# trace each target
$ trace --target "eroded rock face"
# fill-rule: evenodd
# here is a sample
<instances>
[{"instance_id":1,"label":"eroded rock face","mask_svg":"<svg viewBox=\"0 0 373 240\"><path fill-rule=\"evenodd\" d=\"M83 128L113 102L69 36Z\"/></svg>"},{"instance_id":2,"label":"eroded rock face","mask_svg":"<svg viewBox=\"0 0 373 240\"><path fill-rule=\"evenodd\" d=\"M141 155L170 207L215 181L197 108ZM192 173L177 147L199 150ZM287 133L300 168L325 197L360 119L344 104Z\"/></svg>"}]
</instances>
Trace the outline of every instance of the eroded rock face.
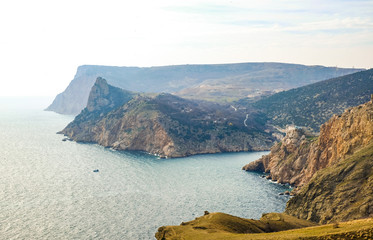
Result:
<instances>
[{"instance_id":1,"label":"eroded rock face","mask_svg":"<svg viewBox=\"0 0 373 240\"><path fill-rule=\"evenodd\" d=\"M271 148L271 153L259 159L244 166L243 169L249 171L257 171L270 173L271 179L280 183L289 183L297 186L302 184L307 181L304 169L309 160L308 156L311 150L317 142L317 137L305 129L295 127L291 127L286 130L286 136L278 143Z\"/></svg>"},{"instance_id":2,"label":"eroded rock face","mask_svg":"<svg viewBox=\"0 0 373 240\"><path fill-rule=\"evenodd\" d=\"M273 147L270 154L243 168L249 170L260 170L261 164L266 172L270 172L271 179L294 184L299 187L296 196L289 200L285 213L314 222L325 223L350 220L373 216L373 103L371 102L349 109L339 116L334 116L320 128L320 136L316 139L303 134L301 130L294 129L289 132L282 142Z\"/></svg>"},{"instance_id":3,"label":"eroded rock face","mask_svg":"<svg viewBox=\"0 0 373 240\"><path fill-rule=\"evenodd\" d=\"M287 130L287 134L281 142L272 147L270 154L262 157L262 158L243 167L244 170L261 171L261 167L255 168L254 165L259 166L263 165L265 172L269 172L272 179L282 183L289 183L297 186L301 186L309 182L309 181L317 171L333 165L343 159L347 156L352 154L358 149L372 141L373 137L373 105L371 101L360 106L348 109L343 114L333 116L330 120L321 126L319 138L317 138L304 132L304 130L295 128Z\"/></svg>"},{"instance_id":4,"label":"eroded rock face","mask_svg":"<svg viewBox=\"0 0 373 240\"><path fill-rule=\"evenodd\" d=\"M298 217L316 222L325 223L363 218L369 217L373 217L373 105L371 101L367 103L347 110L340 116L335 116L322 126L319 142L317 146L320 152L318 160L313 167L321 169L317 172L305 186L301 188L297 195L287 203L286 213Z\"/></svg>"},{"instance_id":5,"label":"eroded rock face","mask_svg":"<svg viewBox=\"0 0 373 240\"><path fill-rule=\"evenodd\" d=\"M326 223L344 221L369 217L373 217L373 141L369 145L362 148L331 166L317 172L310 182L303 187L294 198L290 199L286 208L286 213L297 217L321 223Z\"/></svg>"},{"instance_id":6,"label":"eroded rock face","mask_svg":"<svg viewBox=\"0 0 373 240\"><path fill-rule=\"evenodd\" d=\"M92 89L87 107L61 132L76 141L97 143L101 145L119 150L139 150L163 157L179 157L197 154L225 152L253 151L268 150L274 141L270 131L266 131L265 121L260 113L249 113L219 104L188 100L166 93L154 95L134 95L109 85L99 77Z\"/></svg>"}]
</instances>

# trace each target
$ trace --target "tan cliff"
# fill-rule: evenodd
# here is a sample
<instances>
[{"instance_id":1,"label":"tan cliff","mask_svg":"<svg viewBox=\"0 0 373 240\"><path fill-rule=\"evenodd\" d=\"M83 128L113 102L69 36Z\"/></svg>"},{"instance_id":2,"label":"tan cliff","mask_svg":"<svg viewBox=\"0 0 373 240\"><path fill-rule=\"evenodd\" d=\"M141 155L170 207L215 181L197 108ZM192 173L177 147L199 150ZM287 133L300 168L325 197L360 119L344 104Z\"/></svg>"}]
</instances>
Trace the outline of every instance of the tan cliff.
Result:
<instances>
[{"instance_id":1,"label":"tan cliff","mask_svg":"<svg viewBox=\"0 0 373 240\"><path fill-rule=\"evenodd\" d=\"M301 129L291 129L281 143L279 143L273 147L270 154L256 161L245 166L244 169L248 170L269 172L273 180L291 183L297 186L296 195L288 201L285 213L304 219L320 223L326 223L373 217L373 103L372 101L346 110L343 114L334 116L320 128L320 137L313 137L308 135Z\"/></svg>"},{"instance_id":2,"label":"tan cliff","mask_svg":"<svg viewBox=\"0 0 373 240\"><path fill-rule=\"evenodd\" d=\"M348 155L333 165L317 172L313 178L304 186L300 190L293 198L288 201L285 213L304 219L320 223L327 223L345 221L370 217L373 217L373 141L371 143L357 150L352 155Z\"/></svg>"},{"instance_id":3,"label":"tan cliff","mask_svg":"<svg viewBox=\"0 0 373 240\"><path fill-rule=\"evenodd\" d=\"M372 101L356 107L348 109L342 114L333 116L330 120L321 126L319 138L309 134L303 128L293 128L288 130L287 134L281 142L272 147L270 154L265 156L258 160L248 164L243 167L244 170L253 171L263 171L268 173L272 179L281 183L289 183L297 186L301 186L309 182L316 172L327 167L332 166L341 160L352 154L358 149L368 144L373 138L373 106Z\"/></svg>"},{"instance_id":4,"label":"tan cliff","mask_svg":"<svg viewBox=\"0 0 373 240\"><path fill-rule=\"evenodd\" d=\"M290 127L286 131L286 135L282 140L282 141L274 145L271 150L270 154L266 155L259 159L244 166L243 169L249 171L257 171L269 173L271 179L280 183L289 183L297 186L307 181L306 172L307 168L304 167L310 163L310 152L313 156L318 154L318 152L314 151L317 137L309 133L303 128Z\"/></svg>"}]
</instances>

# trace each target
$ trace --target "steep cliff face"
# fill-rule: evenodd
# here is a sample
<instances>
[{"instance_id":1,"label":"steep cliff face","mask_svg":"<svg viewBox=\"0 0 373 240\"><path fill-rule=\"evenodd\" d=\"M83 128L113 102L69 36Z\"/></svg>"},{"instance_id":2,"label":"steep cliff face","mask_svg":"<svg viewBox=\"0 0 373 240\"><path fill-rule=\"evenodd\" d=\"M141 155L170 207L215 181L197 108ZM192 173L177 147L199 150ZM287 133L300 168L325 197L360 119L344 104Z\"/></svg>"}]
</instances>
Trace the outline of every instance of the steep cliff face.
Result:
<instances>
[{"instance_id":1,"label":"steep cliff face","mask_svg":"<svg viewBox=\"0 0 373 240\"><path fill-rule=\"evenodd\" d=\"M288 182L299 186L297 195L288 202L286 213L298 217L317 222L324 223L336 221L341 221L373 216L373 102L369 102L346 110L343 114L334 116L321 127L319 138L308 137L302 130L296 129L290 130L284 140L273 147L270 154L244 167L243 169L269 172L272 179L282 182Z\"/></svg>"},{"instance_id":2,"label":"steep cliff face","mask_svg":"<svg viewBox=\"0 0 373 240\"><path fill-rule=\"evenodd\" d=\"M283 140L272 148L270 154L262 158L243 167L244 170L253 171L264 171L270 173L271 178L280 182L293 184L297 186L301 186L307 183L317 171L333 165L347 156L352 154L358 149L368 144L373 138L373 123L371 120L373 117L373 111L372 102L368 103L352 108L346 110L343 114L334 116L320 128L320 136L317 138L306 133L302 129L291 129Z\"/></svg>"},{"instance_id":3,"label":"steep cliff face","mask_svg":"<svg viewBox=\"0 0 373 240\"><path fill-rule=\"evenodd\" d=\"M271 149L270 154L266 155L259 159L244 166L243 169L249 171L257 171L270 173L269 175L271 179L280 183L289 183L298 186L309 180L306 172L310 170L307 166L311 164L310 152L314 157L316 150L315 152L315 147L317 144L317 137L303 128L291 127L287 129L286 134L282 141L274 145Z\"/></svg>"},{"instance_id":4,"label":"steep cliff face","mask_svg":"<svg viewBox=\"0 0 373 240\"><path fill-rule=\"evenodd\" d=\"M126 103L133 98L137 94L118 88L114 87L108 84L106 80L102 77L98 77L94 85L91 90L88 100L87 106L86 107L89 112L98 112L103 113L108 112L121 106Z\"/></svg>"},{"instance_id":5,"label":"steep cliff face","mask_svg":"<svg viewBox=\"0 0 373 240\"><path fill-rule=\"evenodd\" d=\"M92 130L88 127L95 125L102 119L104 115L113 110L121 106L136 96L136 94L125 90L108 85L106 80L100 77L98 77L91 90L88 103L86 108L82 110L80 114L75 117L74 121L70 123L66 128L58 133L62 133L68 136L74 136L81 141L91 141L88 132Z\"/></svg>"},{"instance_id":6,"label":"steep cliff face","mask_svg":"<svg viewBox=\"0 0 373 240\"><path fill-rule=\"evenodd\" d=\"M337 222L370 217L373 217L373 141L371 143L358 150L353 154L348 156L332 166L321 170L315 174L308 184L306 184L294 198L290 199L287 205L285 213L304 219L310 220L314 222L324 223Z\"/></svg>"},{"instance_id":7,"label":"steep cliff face","mask_svg":"<svg viewBox=\"0 0 373 240\"><path fill-rule=\"evenodd\" d=\"M87 106L61 133L76 141L89 142L95 142L105 146L120 150L141 150L164 157L179 157L203 153L232 152L269 149L274 140L265 124L266 120L261 113L245 111L212 103L188 100L168 94L146 95L134 96L126 91L124 96L122 90L113 87L98 78L91 92Z\"/></svg>"},{"instance_id":8,"label":"steep cliff face","mask_svg":"<svg viewBox=\"0 0 373 240\"><path fill-rule=\"evenodd\" d=\"M297 196L290 200L287 205L286 213L302 218L322 223L351 220L373 216L373 103L369 102L354 108L348 109L341 116L335 116L322 126L318 147L320 149L319 160L319 166L327 166L315 174L308 184L301 189Z\"/></svg>"}]
</instances>

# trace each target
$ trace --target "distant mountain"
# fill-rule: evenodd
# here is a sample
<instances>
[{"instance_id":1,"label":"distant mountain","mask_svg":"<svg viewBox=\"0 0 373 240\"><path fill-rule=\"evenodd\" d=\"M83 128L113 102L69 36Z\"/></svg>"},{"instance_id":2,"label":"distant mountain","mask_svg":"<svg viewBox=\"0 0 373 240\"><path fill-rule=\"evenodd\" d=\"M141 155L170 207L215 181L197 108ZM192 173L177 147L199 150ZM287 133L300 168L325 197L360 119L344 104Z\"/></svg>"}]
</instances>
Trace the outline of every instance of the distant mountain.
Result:
<instances>
[{"instance_id":1,"label":"distant mountain","mask_svg":"<svg viewBox=\"0 0 373 240\"><path fill-rule=\"evenodd\" d=\"M363 71L344 76L323 81L286 91L280 92L271 96L262 98L258 101L253 103L251 99L245 99L238 101L237 105L246 106L250 106L259 109L265 113L274 125L284 128L289 124L309 127L318 132L320 125L328 120L333 114L341 114L346 108L353 107L368 101L373 90L373 69L369 70Z\"/></svg>"},{"instance_id":2,"label":"distant mountain","mask_svg":"<svg viewBox=\"0 0 373 240\"><path fill-rule=\"evenodd\" d=\"M46 110L53 111L64 114L78 114L86 106L90 90L94 83L96 78L100 76L108 80L109 84L120 88L138 92L158 92L177 93L177 95L187 98L202 99L223 102L235 100L249 96L255 97L312 83L329 78L341 76L361 70L362 69L345 69L341 68L278 63L239 63L235 64L195 65L184 65L140 68L138 67L121 67L86 65L78 67L76 75L64 92L58 94L53 102Z\"/></svg>"},{"instance_id":3,"label":"distant mountain","mask_svg":"<svg viewBox=\"0 0 373 240\"><path fill-rule=\"evenodd\" d=\"M102 78L98 78L92 89L87 106L61 133L79 142L93 142L120 150L140 150L164 157L181 157L195 154L225 152L231 152L257 150L268 150L274 141L270 131L265 124L266 120L263 114L251 111L238 109L209 102L187 100L167 93L155 94L142 94L134 95L130 93L109 85Z\"/></svg>"}]
</instances>

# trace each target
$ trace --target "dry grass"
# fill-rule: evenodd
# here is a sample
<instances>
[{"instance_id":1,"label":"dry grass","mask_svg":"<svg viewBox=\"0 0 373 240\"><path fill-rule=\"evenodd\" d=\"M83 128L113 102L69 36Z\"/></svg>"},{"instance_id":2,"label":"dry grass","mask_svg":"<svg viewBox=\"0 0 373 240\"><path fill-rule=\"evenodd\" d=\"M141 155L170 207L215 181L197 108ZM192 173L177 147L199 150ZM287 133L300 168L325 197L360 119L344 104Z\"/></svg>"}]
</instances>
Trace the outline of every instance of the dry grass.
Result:
<instances>
[{"instance_id":1,"label":"dry grass","mask_svg":"<svg viewBox=\"0 0 373 240\"><path fill-rule=\"evenodd\" d=\"M205 216L196 219L181 226L176 226L162 227L163 231L158 233L157 239L174 240L180 239L187 240L189 239L194 240L218 240L222 239L231 240L244 240L248 239L259 240L264 239L268 240L315 239L373 239L373 218L338 223L337 229L334 224L322 225L317 226L300 228L291 230L268 233L262 232L258 233L240 233L234 232L235 228L242 232L245 227L257 231L261 231L268 225L262 220L252 220L239 218L220 213L212 213L209 217ZM273 226L278 222L277 226L287 227L287 224L294 225L305 224L306 221L301 220L290 217L286 219L278 219L284 216L288 216L283 214L275 214L270 217L274 223L269 224ZM238 225L234 226L234 221L238 221Z\"/></svg>"}]
</instances>

